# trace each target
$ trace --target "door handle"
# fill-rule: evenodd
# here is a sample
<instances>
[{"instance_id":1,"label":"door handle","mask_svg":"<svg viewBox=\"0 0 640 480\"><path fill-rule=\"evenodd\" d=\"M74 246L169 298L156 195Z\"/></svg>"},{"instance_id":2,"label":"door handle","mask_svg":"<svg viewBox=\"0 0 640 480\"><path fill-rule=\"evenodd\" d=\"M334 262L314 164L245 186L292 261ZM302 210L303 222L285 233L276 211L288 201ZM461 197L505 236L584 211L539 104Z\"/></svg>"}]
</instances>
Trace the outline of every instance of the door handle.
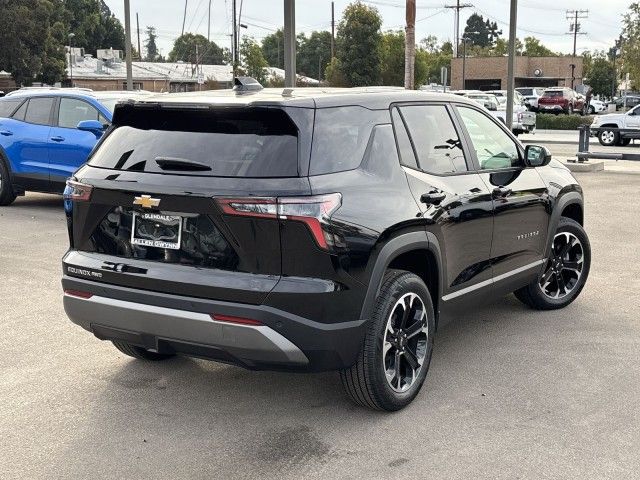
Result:
<instances>
[{"instance_id":1,"label":"door handle","mask_svg":"<svg viewBox=\"0 0 640 480\"><path fill-rule=\"evenodd\" d=\"M1 130L0 133L0 135L7 136L12 136L13 134L13 132L6 130Z\"/></svg>"},{"instance_id":2,"label":"door handle","mask_svg":"<svg viewBox=\"0 0 640 480\"><path fill-rule=\"evenodd\" d=\"M51 140L55 142L62 142L66 139L64 137L58 136L53 136L55 137L51 137Z\"/></svg>"},{"instance_id":3,"label":"door handle","mask_svg":"<svg viewBox=\"0 0 640 480\"><path fill-rule=\"evenodd\" d=\"M446 193L442 191L435 189L421 195L420 200L422 203L434 205L439 205L446 197Z\"/></svg>"},{"instance_id":4,"label":"door handle","mask_svg":"<svg viewBox=\"0 0 640 480\"><path fill-rule=\"evenodd\" d=\"M493 189L492 193L492 197L495 198L504 198L508 196L512 193L512 189L502 186L500 186Z\"/></svg>"}]
</instances>

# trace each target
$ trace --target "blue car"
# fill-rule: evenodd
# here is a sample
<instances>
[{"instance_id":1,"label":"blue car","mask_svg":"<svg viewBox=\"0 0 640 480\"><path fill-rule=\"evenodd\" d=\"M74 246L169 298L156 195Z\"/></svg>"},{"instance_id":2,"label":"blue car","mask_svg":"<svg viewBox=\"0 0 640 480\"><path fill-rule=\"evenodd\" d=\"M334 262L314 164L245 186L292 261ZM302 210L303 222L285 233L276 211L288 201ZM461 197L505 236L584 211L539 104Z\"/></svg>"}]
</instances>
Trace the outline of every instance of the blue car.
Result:
<instances>
[{"instance_id":1,"label":"blue car","mask_svg":"<svg viewBox=\"0 0 640 480\"><path fill-rule=\"evenodd\" d=\"M73 89L20 90L0 99L0 205L10 205L18 195L23 195L27 191L51 193L63 193L66 179L86 161L89 154L110 123L116 103L127 98L135 98L141 94L132 92L96 92Z\"/></svg>"}]
</instances>

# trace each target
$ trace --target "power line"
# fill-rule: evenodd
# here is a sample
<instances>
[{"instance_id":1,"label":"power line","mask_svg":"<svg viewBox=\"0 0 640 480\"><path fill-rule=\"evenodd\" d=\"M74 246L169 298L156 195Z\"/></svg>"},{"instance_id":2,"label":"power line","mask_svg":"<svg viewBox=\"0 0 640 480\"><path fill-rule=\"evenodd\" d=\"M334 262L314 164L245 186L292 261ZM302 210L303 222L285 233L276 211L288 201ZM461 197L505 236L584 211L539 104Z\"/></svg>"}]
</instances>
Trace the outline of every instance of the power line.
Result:
<instances>
[{"instance_id":1,"label":"power line","mask_svg":"<svg viewBox=\"0 0 640 480\"><path fill-rule=\"evenodd\" d=\"M573 51L574 63L571 64L572 77L571 82L571 88L574 89L575 77L575 62L577 42L577 34L585 35L587 33L581 31L581 24L578 20L588 18L589 10L566 10L566 19L573 21L570 25L570 30L569 35L573 35Z\"/></svg>"},{"instance_id":2,"label":"power line","mask_svg":"<svg viewBox=\"0 0 640 480\"><path fill-rule=\"evenodd\" d=\"M473 5L468 3L462 4L461 5L460 0L457 0L456 4L452 5L445 5L444 8L454 10L454 35L455 39L454 50L454 57L458 57L459 33L459 26L460 10L473 7Z\"/></svg>"}]
</instances>

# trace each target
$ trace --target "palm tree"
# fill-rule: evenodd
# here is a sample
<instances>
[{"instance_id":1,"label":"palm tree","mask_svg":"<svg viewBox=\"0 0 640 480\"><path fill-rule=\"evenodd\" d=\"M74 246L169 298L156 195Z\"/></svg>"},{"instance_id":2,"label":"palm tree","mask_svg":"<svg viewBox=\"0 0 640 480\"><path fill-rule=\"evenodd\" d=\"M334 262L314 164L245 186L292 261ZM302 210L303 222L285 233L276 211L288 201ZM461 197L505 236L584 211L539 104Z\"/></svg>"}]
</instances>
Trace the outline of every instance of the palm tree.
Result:
<instances>
[{"instance_id":1,"label":"palm tree","mask_svg":"<svg viewBox=\"0 0 640 480\"><path fill-rule=\"evenodd\" d=\"M406 89L414 89L414 77L415 55L415 32L416 10L416 0L406 0L406 27L405 50L405 77L404 84Z\"/></svg>"}]
</instances>

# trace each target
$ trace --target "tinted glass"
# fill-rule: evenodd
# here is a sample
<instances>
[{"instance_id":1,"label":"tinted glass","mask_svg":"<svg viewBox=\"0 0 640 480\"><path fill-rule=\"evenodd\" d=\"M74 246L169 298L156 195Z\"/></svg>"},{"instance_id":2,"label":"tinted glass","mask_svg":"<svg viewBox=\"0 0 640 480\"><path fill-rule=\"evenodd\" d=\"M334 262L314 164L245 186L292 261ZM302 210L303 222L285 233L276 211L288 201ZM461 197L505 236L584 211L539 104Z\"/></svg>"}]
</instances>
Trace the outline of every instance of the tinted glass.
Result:
<instances>
[{"instance_id":1,"label":"tinted glass","mask_svg":"<svg viewBox=\"0 0 640 480\"><path fill-rule=\"evenodd\" d=\"M116 128L108 135L92 156L89 163L94 166L122 170L131 170L155 173L233 177L293 177L298 175L297 148L297 131L295 126L283 111L274 109L228 109L196 111L166 110L134 107L124 107L117 111L115 121Z\"/></svg>"},{"instance_id":2,"label":"tinted glass","mask_svg":"<svg viewBox=\"0 0 640 480\"><path fill-rule=\"evenodd\" d=\"M43 98L32 98L29 100L25 117L25 121L34 124L49 125L50 121L51 110L54 102L54 98L48 97Z\"/></svg>"},{"instance_id":3,"label":"tinted glass","mask_svg":"<svg viewBox=\"0 0 640 480\"><path fill-rule=\"evenodd\" d=\"M458 107L458 109L472 141L473 147L476 153L481 169L495 169L516 167L521 166L521 162L518 149L515 142L490 118L476 110L464 107Z\"/></svg>"},{"instance_id":4,"label":"tinted glass","mask_svg":"<svg viewBox=\"0 0 640 480\"><path fill-rule=\"evenodd\" d=\"M533 95L533 89L529 88L519 88L518 91L523 95L524 95L528 96Z\"/></svg>"},{"instance_id":5,"label":"tinted glass","mask_svg":"<svg viewBox=\"0 0 640 480\"><path fill-rule=\"evenodd\" d=\"M17 107L18 107L22 100L17 99L13 100L0 100L0 117L9 117Z\"/></svg>"},{"instance_id":6,"label":"tinted glass","mask_svg":"<svg viewBox=\"0 0 640 480\"><path fill-rule=\"evenodd\" d=\"M372 127L376 124L389 123L389 115L388 110L381 111L371 110L361 107L354 106L348 107L323 108L316 111L310 171L310 175L316 175L351 170L357 168L361 162L371 134Z\"/></svg>"},{"instance_id":7,"label":"tinted glass","mask_svg":"<svg viewBox=\"0 0 640 480\"><path fill-rule=\"evenodd\" d=\"M58 126L65 128L76 128L79 122L87 120L99 120L98 110L86 102L81 100L70 98L62 98L60 101L58 120Z\"/></svg>"},{"instance_id":8,"label":"tinted glass","mask_svg":"<svg viewBox=\"0 0 640 480\"><path fill-rule=\"evenodd\" d=\"M563 96L563 92L561 91L545 91L543 95L541 96L546 97L561 97Z\"/></svg>"},{"instance_id":9,"label":"tinted glass","mask_svg":"<svg viewBox=\"0 0 640 480\"><path fill-rule=\"evenodd\" d=\"M400 109L406 123L417 154L419 168L426 172L438 174L445 174L466 171L467 169L461 142L445 106L441 105L434 105L430 106L407 106Z\"/></svg>"},{"instance_id":10,"label":"tinted glass","mask_svg":"<svg viewBox=\"0 0 640 480\"><path fill-rule=\"evenodd\" d=\"M418 168L414 151L403 121L397 108L394 108L392 114L393 121L400 155L400 159L402 164L415 169Z\"/></svg>"}]
</instances>

